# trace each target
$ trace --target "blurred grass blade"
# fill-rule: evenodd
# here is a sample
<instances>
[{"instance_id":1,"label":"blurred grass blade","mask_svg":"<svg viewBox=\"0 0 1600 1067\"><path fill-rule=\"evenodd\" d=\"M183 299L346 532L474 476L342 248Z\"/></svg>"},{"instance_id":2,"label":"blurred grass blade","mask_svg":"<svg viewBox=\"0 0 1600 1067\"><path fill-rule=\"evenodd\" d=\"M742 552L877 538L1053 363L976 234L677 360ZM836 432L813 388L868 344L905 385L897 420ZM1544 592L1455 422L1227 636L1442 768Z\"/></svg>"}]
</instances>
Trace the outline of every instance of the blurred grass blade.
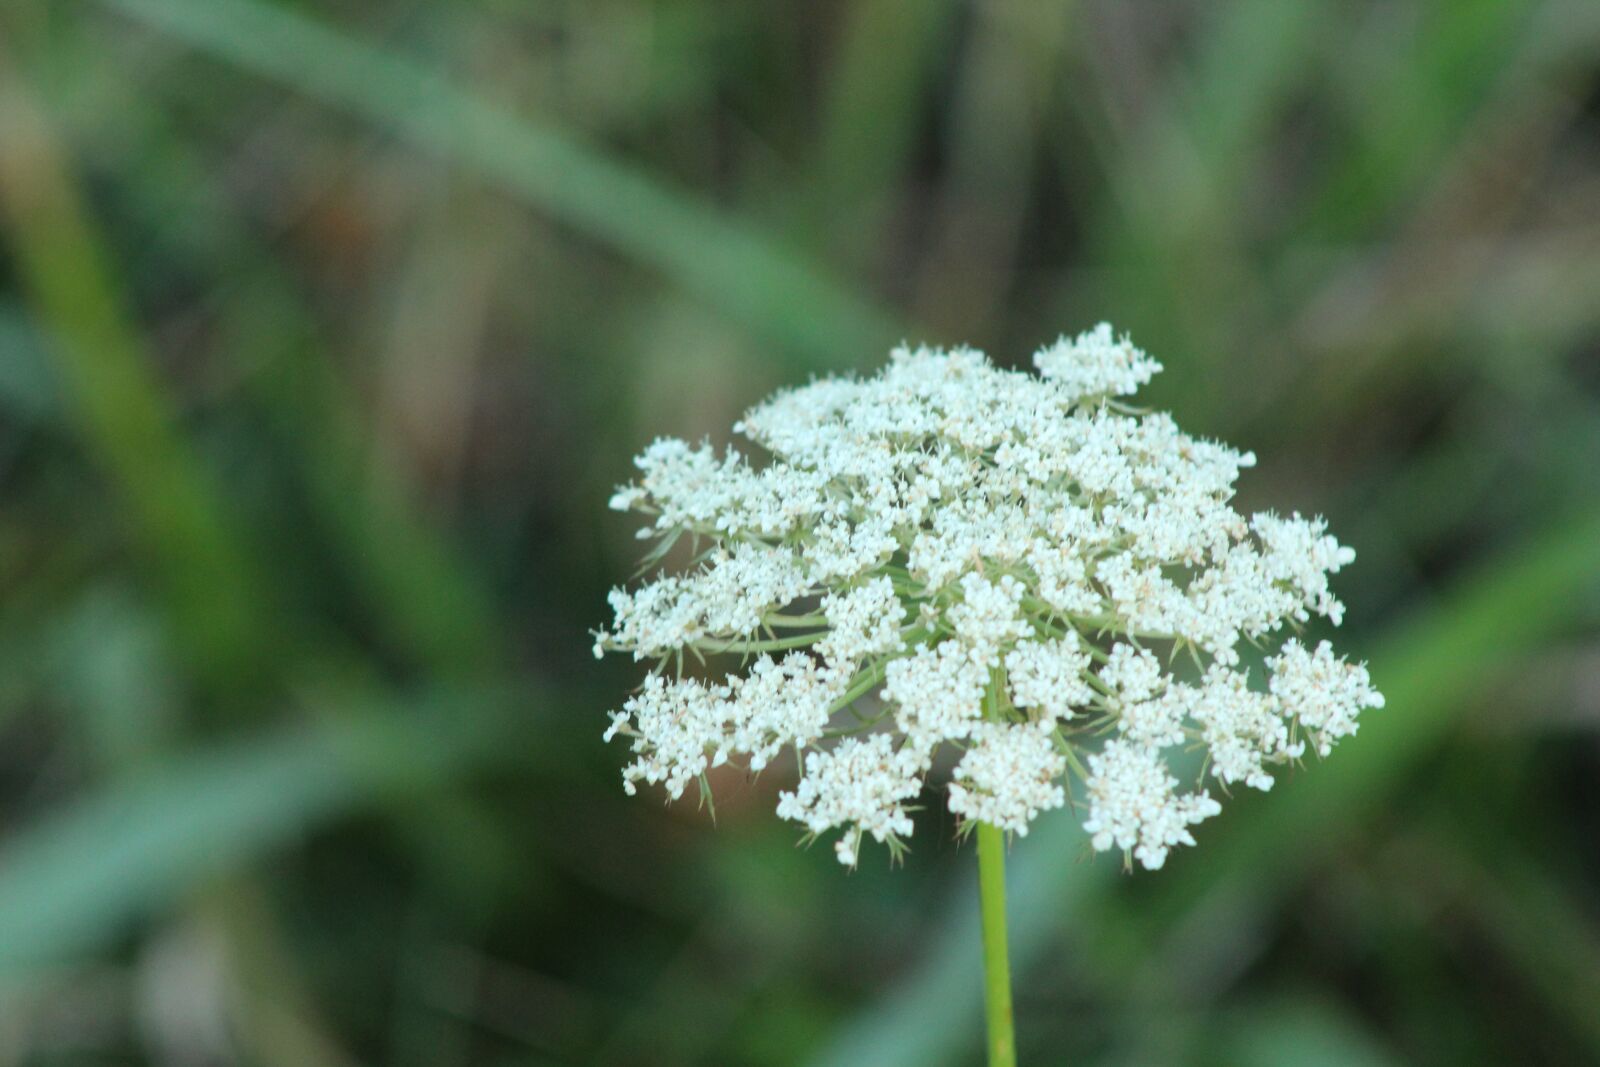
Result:
<instances>
[{"instance_id":1,"label":"blurred grass blade","mask_svg":"<svg viewBox=\"0 0 1600 1067\"><path fill-rule=\"evenodd\" d=\"M1374 55L1358 55L1340 70L1354 136L1313 196L1303 216L1317 239L1347 240L1381 221L1438 172L1438 162L1478 109L1540 20L1536 17L1546 5L1502 0L1458 0L1452 3L1423 5L1424 25L1412 34L1400 35L1389 30L1372 36Z\"/></svg>"},{"instance_id":2,"label":"blurred grass blade","mask_svg":"<svg viewBox=\"0 0 1600 1067\"><path fill-rule=\"evenodd\" d=\"M174 415L138 339L127 320L110 269L81 204L74 178L32 96L0 47L0 215L6 223L19 274L30 292L47 346L57 364L81 432L122 495L145 553L159 568L180 635L208 675L222 687L236 687L268 653L263 586L202 471L176 429Z\"/></svg>"},{"instance_id":3,"label":"blurred grass blade","mask_svg":"<svg viewBox=\"0 0 1600 1067\"><path fill-rule=\"evenodd\" d=\"M58 418L63 408L59 376L52 367L43 342L21 311L12 305L3 303L0 307L0 351L5 355L0 360L0 414L22 423L45 422Z\"/></svg>"},{"instance_id":4,"label":"blurred grass blade","mask_svg":"<svg viewBox=\"0 0 1600 1067\"><path fill-rule=\"evenodd\" d=\"M1312 991L1252 1006L1225 1029L1221 1044L1226 1051L1221 1061L1239 1067L1397 1067L1402 1062L1335 1003Z\"/></svg>"},{"instance_id":5,"label":"blurred grass blade","mask_svg":"<svg viewBox=\"0 0 1600 1067\"><path fill-rule=\"evenodd\" d=\"M260 370L248 380L253 396L262 404L314 502L316 518L371 606L374 624L410 658L426 666L438 677L472 677L480 681L500 670L503 638L487 596L448 541L418 515L406 494L392 484L402 473L381 453L375 455L359 423L360 401L339 377L336 365L308 341L283 336L280 324L308 319L289 287L270 265L252 272L238 290L247 297L230 303L225 317L231 348ZM373 467L381 467L384 478L373 478Z\"/></svg>"},{"instance_id":6,"label":"blurred grass blade","mask_svg":"<svg viewBox=\"0 0 1600 1067\"><path fill-rule=\"evenodd\" d=\"M1067 924L1069 950L1089 953L1100 975L1113 973L1108 965L1136 966L1153 958L1161 938L1192 908L1232 881L1246 876L1258 894L1284 889L1303 876L1340 834L1381 808L1407 769L1443 738L1470 701L1471 693L1573 617L1586 582L1596 582L1595 546L1600 543L1600 512L1591 512L1545 531L1481 569L1387 641L1378 641L1371 674L1388 698L1388 707L1364 717L1360 737L1347 742L1330 765L1275 789L1272 800L1220 822L1191 858L1153 880L1137 914L1123 912L1112 861L1075 868L1067 858L1081 853L1082 832L1069 817L1045 820L1013 854L1011 915L1014 968L1019 977L1049 949L1061 944L1055 935ZM979 1022L976 909L963 893L963 902L952 907L925 965L842 1033L814 1062L831 1067L870 1062L880 1067L916 1067L961 1061ZM1116 945L1095 938L1100 930L1116 931Z\"/></svg>"},{"instance_id":7,"label":"blurred grass blade","mask_svg":"<svg viewBox=\"0 0 1600 1067\"><path fill-rule=\"evenodd\" d=\"M1413 879L1409 886L1426 885L1433 880L1452 882L1437 894L1454 902L1459 914L1469 915L1485 941L1500 957L1515 966L1556 1017L1564 1019L1570 1032L1584 1041L1591 1062L1600 1060L1600 941L1591 898L1575 898L1543 865L1496 842L1475 844L1459 850L1449 847L1420 850L1412 862L1435 863L1431 871ZM1472 848L1482 855L1466 854Z\"/></svg>"},{"instance_id":8,"label":"blurred grass blade","mask_svg":"<svg viewBox=\"0 0 1600 1067\"><path fill-rule=\"evenodd\" d=\"M457 87L427 67L363 43L282 7L248 0L105 0L108 6L217 57L390 128L418 146L476 172L570 224L649 265L762 334L825 367L851 364L858 352L876 353L897 338L900 330L890 317L750 228L553 129L533 123Z\"/></svg>"},{"instance_id":9,"label":"blurred grass blade","mask_svg":"<svg viewBox=\"0 0 1600 1067\"><path fill-rule=\"evenodd\" d=\"M905 169L913 151L922 117L919 113L933 79L941 73L958 5L943 0L912 6L897 0L864 0L844 9L838 58L834 62L816 151L815 174L806 215L814 228L853 264L876 254L873 244L885 240L883 227L892 205L885 195Z\"/></svg>"},{"instance_id":10,"label":"blurred grass blade","mask_svg":"<svg viewBox=\"0 0 1600 1067\"><path fill-rule=\"evenodd\" d=\"M1240 401L1226 386L1239 369L1218 363L1221 353L1238 363L1241 335L1260 342L1250 323L1258 311L1250 305L1267 288L1245 246L1249 208L1240 198L1263 159L1281 150L1269 133L1325 61L1326 28L1338 15L1332 0L1285 4L1269 0L1239 0L1207 7L1197 25L1192 64L1170 76L1151 111L1104 160L1116 210L1101 212L1091 237L1091 260L1107 264L1107 286L1099 301L1133 323L1144 344L1173 354L1156 388L1169 396L1182 396L1188 418L1229 418ZM1232 308L1228 317L1215 314L1218 305Z\"/></svg>"},{"instance_id":11,"label":"blurred grass blade","mask_svg":"<svg viewBox=\"0 0 1600 1067\"><path fill-rule=\"evenodd\" d=\"M218 874L290 840L314 826L389 794L438 784L523 750L512 741L519 720L506 707L483 700L436 699L419 711L399 715L392 706L328 717L315 727L295 726L177 757L160 770L82 799L30 825L0 850L0 983L23 979L34 969L67 960L116 934L126 922L160 906L207 876Z\"/></svg>"}]
</instances>

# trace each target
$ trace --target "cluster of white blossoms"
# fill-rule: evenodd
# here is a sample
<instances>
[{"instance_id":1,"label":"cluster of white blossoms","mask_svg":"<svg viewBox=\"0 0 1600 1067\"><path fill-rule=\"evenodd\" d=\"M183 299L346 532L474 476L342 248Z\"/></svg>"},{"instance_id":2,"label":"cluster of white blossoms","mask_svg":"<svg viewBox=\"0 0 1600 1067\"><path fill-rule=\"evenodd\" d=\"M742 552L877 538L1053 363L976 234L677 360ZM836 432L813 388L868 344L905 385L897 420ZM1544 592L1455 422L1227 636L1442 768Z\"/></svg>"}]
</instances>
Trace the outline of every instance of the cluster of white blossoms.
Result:
<instances>
[{"instance_id":1,"label":"cluster of white blossoms","mask_svg":"<svg viewBox=\"0 0 1600 1067\"><path fill-rule=\"evenodd\" d=\"M853 866L865 835L898 851L912 831L910 813L935 766L948 768L947 804L966 826L980 821L1023 835L1038 814L1064 805L1077 777L1092 845L1157 869L1174 845L1194 843L1191 827L1221 810L1204 785L1271 788L1274 771L1355 732L1359 711L1384 704L1364 668L1290 634L1271 648L1273 636L1322 615L1337 626L1343 613L1327 579L1355 557L1312 518L1238 514L1230 505L1237 476L1255 457L1183 434L1166 414L1141 412L1125 403L1161 366L1104 325L1036 353L1037 374L999 369L974 350L899 349L875 378L820 380L757 405L735 426L766 458L662 439L636 459L640 478L614 495L611 507L646 514L654 565L682 544L692 562L611 595L614 621L596 637L595 654L620 649L653 666L606 733L632 744L623 785L660 784L673 799L729 761L757 771L792 749L802 775L777 809L816 836L838 830L837 856ZM1199 779L1185 792L1170 761L1188 750L1201 752ZM1239 646L1268 649L1255 686Z\"/></svg>"}]
</instances>

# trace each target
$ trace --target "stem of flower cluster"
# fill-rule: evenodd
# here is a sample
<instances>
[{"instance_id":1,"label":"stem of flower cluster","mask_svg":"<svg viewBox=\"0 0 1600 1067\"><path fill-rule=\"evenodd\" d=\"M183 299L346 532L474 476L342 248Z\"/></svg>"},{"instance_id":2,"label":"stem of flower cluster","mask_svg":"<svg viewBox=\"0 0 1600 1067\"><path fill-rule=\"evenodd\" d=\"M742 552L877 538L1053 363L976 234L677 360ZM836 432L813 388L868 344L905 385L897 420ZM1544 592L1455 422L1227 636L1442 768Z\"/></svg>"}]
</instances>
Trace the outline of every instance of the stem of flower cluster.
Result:
<instances>
[{"instance_id":1,"label":"stem of flower cluster","mask_svg":"<svg viewBox=\"0 0 1600 1067\"><path fill-rule=\"evenodd\" d=\"M979 870L989 1067L1015 1067L1016 1059L1008 956L1005 899L1005 845L1003 831L986 823L979 823L976 829Z\"/></svg>"}]
</instances>

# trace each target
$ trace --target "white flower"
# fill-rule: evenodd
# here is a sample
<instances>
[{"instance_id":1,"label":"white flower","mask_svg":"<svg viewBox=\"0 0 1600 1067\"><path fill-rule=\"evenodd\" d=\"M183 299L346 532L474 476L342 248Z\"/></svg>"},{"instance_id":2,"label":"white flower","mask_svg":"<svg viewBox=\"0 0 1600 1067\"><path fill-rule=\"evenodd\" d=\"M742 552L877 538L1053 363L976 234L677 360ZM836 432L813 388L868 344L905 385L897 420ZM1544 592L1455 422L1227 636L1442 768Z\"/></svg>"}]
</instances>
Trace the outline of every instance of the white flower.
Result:
<instances>
[{"instance_id":1,"label":"white flower","mask_svg":"<svg viewBox=\"0 0 1600 1067\"><path fill-rule=\"evenodd\" d=\"M1191 687L1180 683L1172 683L1160 695L1138 700L1125 700L1121 705L1117 726L1123 737L1155 750L1178 745L1184 741L1184 718L1193 714L1196 704L1197 691Z\"/></svg>"},{"instance_id":2,"label":"white flower","mask_svg":"<svg viewBox=\"0 0 1600 1067\"><path fill-rule=\"evenodd\" d=\"M810 745L822 736L843 688L840 674L819 666L810 656L794 651L776 663L766 654L756 659L745 677L729 676L726 686L734 701L734 716L726 750L747 756L750 769L760 771L784 747Z\"/></svg>"},{"instance_id":3,"label":"white flower","mask_svg":"<svg viewBox=\"0 0 1600 1067\"><path fill-rule=\"evenodd\" d=\"M990 668L997 663L1001 649L1008 644L1031 634L1031 626L1018 614L1018 605L1024 590L1022 584L1010 575L1002 577L999 583L992 583L979 574L968 574L961 579L962 601L950 609L947 616L958 638L965 643L974 662Z\"/></svg>"},{"instance_id":4,"label":"white flower","mask_svg":"<svg viewBox=\"0 0 1600 1067\"><path fill-rule=\"evenodd\" d=\"M964 739L982 716L982 703L988 672L982 665L973 662L959 642L950 639L932 648L923 646L910 657L891 661L887 666L883 697L896 706L896 725L915 747L931 752L940 742Z\"/></svg>"},{"instance_id":5,"label":"white flower","mask_svg":"<svg viewBox=\"0 0 1600 1067\"><path fill-rule=\"evenodd\" d=\"M1240 782L1264 792L1272 787L1273 779L1265 768L1265 764L1289 762L1303 755L1303 744L1291 741L1287 723L1279 715L1277 703L1267 694L1249 690L1246 675L1216 663L1207 673L1191 710L1191 717L1201 725L1210 756L1212 773L1222 782L1230 784Z\"/></svg>"},{"instance_id":6,"label":"white flower","mask_svg":"<svg viewBox=\"0 0 1600 1067\"><path fill-rule=\"evenodd\" d=\"M822 608L830 632L816 644L817 650L835 667L851 666L870 656L900 651L904 646L901 629L905 609L895 592L892 581L884 576L841 594L830 594L822 598Z\"/></svg>"},{"instance_id":7,"label":"white flower","mask_svg":"<svg viewBox=\"0 0 1600 1067\"><path fill-rule=\"evenodd\" d=\"M864 835L896 847L913 830L908 811L944 745L962 750L947 793L952 812L1017 832L1066 799L1065 768L1079 755L1088 762L1089 829L1097 849L1118 848L1152 868L1219 806L1204 792L1178 795L1164 752L1203 742L1213 781L1268 789L1273 768L1354 733L1359 710L1383 705L1364 668L1290 638L1274 656L1271 641L1282 628L1343 616L1328 579L1355 558L1315 517L1240 514L1232 506L1235 481L1256 457L1183 434L1169 415L1136 411L1125 401L1161 367L1106 324L1037 352L1038 375L998 369L977 351L900 347L875 377L824 380L781 393L750 410L734 427L767 458L661 438L637 458L638 481L617 491L610 505L646 515L653 562L686 548L692 563L611 594L612 624L596 636L595 652L624 651L652 666L639 692L613 713L605 736L632 747L623 785L659 784L674 798L724 762L762 770L793 749L805 773L779 810L819 834L839 829L838 857L853 865ZM1237 649L1246 640L1267 646L1265 688L1252 690Z\"/></svg>"},{"instance_id":8,"label":"white flower","mask_svg":"<svg viewBox=\"0 0 1600 1067\"><path fill-rule=\"evenodd\" d=\"M624 705L624 719L614 716L610 732L614 737L628 720L632 720L633 750L639 756L624 772L624 787L632 794L638 781L664 785L672 799L680 798L686 786L705 772L714 759L719 763L726 760L729 749L728 736L733 710L726 687L709 687L694 681L669 682L659 674L649 675L641 691Z\"/></svg>"},{"instance_id":9,"label":"white flower","mask_svg":"<svg viewBox=\"0 0 1600 1067\"><path fill-rule=\"evenodd\" d=\"M1126 701L1133 702L1146 700L1167 684L1160 663L1150 650L1120 642L1112 648L1107 664L1101 669L1100 678Z\"/></svg>"},{"instance_id":10,"label":"white flower","mask_svg":"<svg viewBox=\"0 0 1600 1067\"><path fill-rule=\"evenodd\" d=\"M855 866L861 834L870 833L879 843L911 835L912 824L904 803L919 793L921 765L895 753L888 735L879 733L864 739L846 738L830 751L812 751L805 759L805 773L794 792L781 792L778 815L802 823L815 835L842 825L850 828L835 846L841 863Z\"/></svg>"},{"instance_id":11,"label":"white flower","mask_svg":"<svg viewBox=\"0 0 1600 1067\"><path fill-rule=\"evenodd\" d=\"M1118 848L1138 859L1146 869L1159 869L1164 863L1169 849L1179 844L1195 844L1188 828L1220 812L1220 805L1205 793L1177 795L1173 792L1178 783L1155 750L1120 740L1108 741L1101 753L1089 757L1090 774L1087 787L1090 800L1090 814L1084 825L1097 852Z\"/></svg>"},{"instance_id":12,"label":"white flower","mask_svg":"<svg viewBox=\"0 0 1600 1067\"><path fill-rule=\"evenodd\" d=\"M811 585L803 558L791 550L763 545L744 543L716 551L697 573L686 576L667 576L632 593L619 588L609 595L616 619L613 629L613 645L633 649L636 659L652 657L716 635L749 633L759 627L765 614L808 593Z\"/></svg>"},{"instance_id":13,"label":"white flower","mask_svg":"<svg viewBox=\"0 0 1600 1067\"><path fill-rule=\"evenodd\" d=\"M1065 771L1065 759L1053 745L1053 724L1042 721L1024 724L981 723L974 731L973 743L957 765L949 789L949 809L956 814L1026 836L1031 821L1042 811L1057 808L1065 804L1065 792L1057 780Z\"/></svg>"},{"instance_id":14,"label":"white flower","mask_svg":"<svg viewBox=\"0 0 1600 1067\"><path fill-rule=\"evenodd\" d=\"M1043 377L1060 383L1075 396L1108 394L1113 395L1131 395L1162 369L1161 365L1133 346L1125 335L1120 341L1115 338L1110 323L1100 323L1095 329L1081 334L1071 341L1064 337L1035 354L1034 362Z\"/></svg>"},{"instance_id":15,"label":"white flower","mask_svg":"<svg viewBox=\"0 0 1600 1067\"><path fill-rule=\"evenodd\" d=\"M1007 655L1005 661L1013 705L1023 709L1037 709L1053 719L1069 719L1095 698L1094 690L1085 679L1091 660L1079 637L1075 633L1066 639L1020 640Z\"/></svg>"},{"instance_id":16,"label":"white flower","mask_svg":"<svg viewBox=\"0 0 1600 1067\"><path fill-rule=\"evenodd\" d=\"M1291 639L1284 644L1278 656L1268 661L1272 671L1270 690L1284 713L1292 716L1314 736L1319 756L1328 757L1336 740L1357 733L1356 717L1364 707L1382 708L1385 702L1382 694L1373 689L1365 665L1350 664L1335 656L1330 644L1323 640L1312 654L1297 640Z\"/></svg>"}]
</instances>

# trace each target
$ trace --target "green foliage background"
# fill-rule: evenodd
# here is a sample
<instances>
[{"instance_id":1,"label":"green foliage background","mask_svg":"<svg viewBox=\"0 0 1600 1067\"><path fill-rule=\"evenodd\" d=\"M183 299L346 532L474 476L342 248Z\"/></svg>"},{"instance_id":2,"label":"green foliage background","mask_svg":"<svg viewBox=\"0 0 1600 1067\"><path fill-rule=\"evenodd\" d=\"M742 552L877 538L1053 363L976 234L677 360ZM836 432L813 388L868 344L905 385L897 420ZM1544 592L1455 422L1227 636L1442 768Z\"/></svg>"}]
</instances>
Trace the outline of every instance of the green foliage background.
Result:
<instances>
[{"instance_id":1,"label":"green foliage background","mask_svg":"<svg viewBox=\"0 0 1600 1067\"><path fill-rule=\"evenodd\" d=\"M872 851L852 875L770 814L784 772L723 783L716 814L622 795L603 716L637 679L630 663L593 661L588 633L636 557L629 523L602 506L639 448L659 432L721 440L744 405L814 374L875 368L896 339L973 343L1012 364L1055 335L1110 318L1169 367L1148 395L1189 429L1259 452L1241 506L1322 512L1361 558L1338 582L1351 608L1344 638L1390 699L1328 763L1235 803L1159 875L1123 876L1062 812L1012 849L1012 920L1022 1058L1038 1065L1600 1064L1600 6L1589 0L1231 0L1227 2L482 0L452 4L243 0L10 0L0 8L0 1064L927 1065L976 1063L980 1046L974 862L932 797L902 871Z\"/></svg>"}]
</instances>

